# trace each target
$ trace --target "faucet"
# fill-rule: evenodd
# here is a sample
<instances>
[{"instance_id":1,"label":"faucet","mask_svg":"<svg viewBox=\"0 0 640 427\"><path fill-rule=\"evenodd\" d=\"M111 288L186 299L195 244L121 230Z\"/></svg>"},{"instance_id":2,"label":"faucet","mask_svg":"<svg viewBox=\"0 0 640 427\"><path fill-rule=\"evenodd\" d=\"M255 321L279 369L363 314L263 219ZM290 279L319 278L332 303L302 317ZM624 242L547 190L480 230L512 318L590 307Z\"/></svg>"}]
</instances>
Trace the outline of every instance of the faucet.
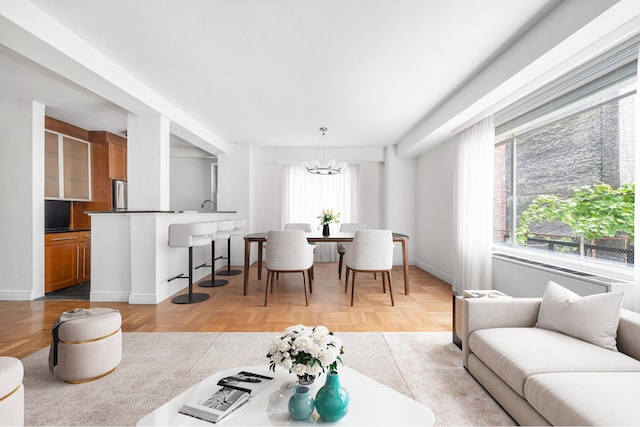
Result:
<instances>
[{"instance_id":1,"label":"faucet","mask_svg":"<svg viewBox=\"0 0 640 427\"><path fill-rule=\"evenodd\" d=\"M201 204L201 208L204 208L207 203L210 203L211 205L211 209L215 208L214 207L213 201L209 199L206 200Z\"/></svg>"}]
</instances>

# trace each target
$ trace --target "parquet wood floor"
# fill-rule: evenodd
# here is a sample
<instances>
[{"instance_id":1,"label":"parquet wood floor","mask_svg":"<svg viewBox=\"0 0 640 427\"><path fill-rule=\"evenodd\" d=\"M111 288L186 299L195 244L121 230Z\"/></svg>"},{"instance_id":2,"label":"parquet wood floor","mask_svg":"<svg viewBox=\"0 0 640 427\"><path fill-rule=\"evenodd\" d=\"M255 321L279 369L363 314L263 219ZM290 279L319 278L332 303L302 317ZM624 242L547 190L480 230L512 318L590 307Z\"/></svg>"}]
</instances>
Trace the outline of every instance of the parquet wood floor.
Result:
<instances>
[{"instance_id":1,"label":"parquet wood floor","mask_svg":"<svg viewBox=\"0 0 640 427\"><path fill-rule=\"evenodd\" d=\"M371 274L358 274L354 306L350 307L350 293L344 294L344 281L337 281L337 263L316 263L313 293L309 295L309 306L305 306L301 273L281 274L273 293L269 294L268 305L264 307L265 273L262 280L258 281L255 263L251 268L248 296L243 296L242 275L230 276L228 285L215 288L200 288L194 285L194 291L210 293L210 298L204 302L188 305L173 304L170 298L157 305L131 305L127 303L92 303L88 301L62 301L58 300L21 302L0 301L0 355L22 358L50 344L50 328L61 312L80 307L85 308L96 306L119 309L123 318L122 331L127 332L237 332L281 331L292 324L323 325L334 331L452 331L452 294L450 285L414 266L409 267L410 283L410 295L404 295L403 276L401 266L393 269L395 307L391 307L389 293L382 293L381 277L376 281Z\"/></svg>"}]
</instances>

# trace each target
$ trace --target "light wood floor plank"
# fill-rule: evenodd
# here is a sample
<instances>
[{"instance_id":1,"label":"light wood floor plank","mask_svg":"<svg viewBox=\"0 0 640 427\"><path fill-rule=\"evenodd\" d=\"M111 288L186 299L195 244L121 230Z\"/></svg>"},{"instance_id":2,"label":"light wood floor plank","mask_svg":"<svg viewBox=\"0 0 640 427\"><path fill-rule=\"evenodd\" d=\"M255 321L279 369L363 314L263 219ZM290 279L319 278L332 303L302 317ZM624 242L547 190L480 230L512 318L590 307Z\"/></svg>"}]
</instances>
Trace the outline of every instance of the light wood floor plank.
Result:
<instances>
[{"instance_id":1,"label":"light wood floor plank","mask_svg":"<svg viewBox=\"0 0 640 427\"><path fill-rule=\"evenodd\" d=\"M132 305L125 303L92 303L88 301L34 301L26 302L0 301L0 355L22 358L50 344L50 329L60 313L74 308L109 307L120 310L123 319L122 330L127 332L278 332L295 323L311 325L322 324L337 332L400 331L450 331L452 327L451 286L414 266L409 268L411 295L404 295L403 276L401 267L393 268L393 285L395 307L391 307L389 293L382 293L381 279L374 280L372 275L362 274L357 275L355 306L350 307L350 291L344 294L344 281L337 280L337 263L316 263L313 293L309 295L309 306L305 306L301 275L289 274L280 275L273 293L269 293L268 306L264 307L265 280L258 281L256 266L251 267L248 296L243 295L242 275L228 276L229 285L216 288L193 288L212 296L202 303L187 305L172 304L170 298L157 305Z\"/></svg>"}]
</instances>

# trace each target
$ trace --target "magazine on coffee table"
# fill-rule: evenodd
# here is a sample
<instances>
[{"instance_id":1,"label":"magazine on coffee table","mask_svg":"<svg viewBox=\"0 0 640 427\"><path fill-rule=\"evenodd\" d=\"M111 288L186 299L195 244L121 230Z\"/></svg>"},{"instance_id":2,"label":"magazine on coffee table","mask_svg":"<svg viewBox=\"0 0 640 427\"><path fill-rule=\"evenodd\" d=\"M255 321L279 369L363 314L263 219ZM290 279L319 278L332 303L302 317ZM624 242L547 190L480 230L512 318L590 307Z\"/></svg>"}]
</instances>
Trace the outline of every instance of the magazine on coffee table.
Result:
<instances>
[{"instance_id":1,"label":"magazine on coffee table","mask_svg":"<svg viewBox=\"0 0 640 427\"><path fill-rule=\"evenodd\" d=\"M201 389L197 389L194 393L194 398L183 405L179 412L183 414L199 418L214 423L218 422L254 397L270 385L275 378L245 371L240 371L238 374L225 377L219 380L217 385L210 385Z\"/></svg>"}]
</instances>

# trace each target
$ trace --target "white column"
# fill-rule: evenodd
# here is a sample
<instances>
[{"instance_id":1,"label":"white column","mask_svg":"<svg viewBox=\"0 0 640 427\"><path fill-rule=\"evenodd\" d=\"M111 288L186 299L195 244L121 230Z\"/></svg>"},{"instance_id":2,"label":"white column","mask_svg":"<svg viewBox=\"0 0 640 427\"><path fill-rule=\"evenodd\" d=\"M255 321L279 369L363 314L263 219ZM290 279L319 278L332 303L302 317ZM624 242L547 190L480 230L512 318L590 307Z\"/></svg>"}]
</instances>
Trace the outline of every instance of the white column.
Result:
<instances>
[{"instance_id":1,"label":"white column","mask_svg":"<svg viewBox=\"0 0 640 427\"><path fill-rule=\"evenodd\" d=\"M159 115L149 116L140 116L129 113L128 118L127 137L128 210L169 210L170 202L170 134L169 119Z\"/></svg>"},{"instance_id":2,"label":"white column","mask_svg":"<svg viewBox=\"0 0 640 427\"><path fill-rule=\"evenodd\" d=\"M0 98L0 184L2 199L0 206L0 222L4 224L0 268L3 277L0 283L0 300L31 300L44 295L44 120L45 108L43 104L30 101L8 101Z\"/></svg>"}]
</instances>

